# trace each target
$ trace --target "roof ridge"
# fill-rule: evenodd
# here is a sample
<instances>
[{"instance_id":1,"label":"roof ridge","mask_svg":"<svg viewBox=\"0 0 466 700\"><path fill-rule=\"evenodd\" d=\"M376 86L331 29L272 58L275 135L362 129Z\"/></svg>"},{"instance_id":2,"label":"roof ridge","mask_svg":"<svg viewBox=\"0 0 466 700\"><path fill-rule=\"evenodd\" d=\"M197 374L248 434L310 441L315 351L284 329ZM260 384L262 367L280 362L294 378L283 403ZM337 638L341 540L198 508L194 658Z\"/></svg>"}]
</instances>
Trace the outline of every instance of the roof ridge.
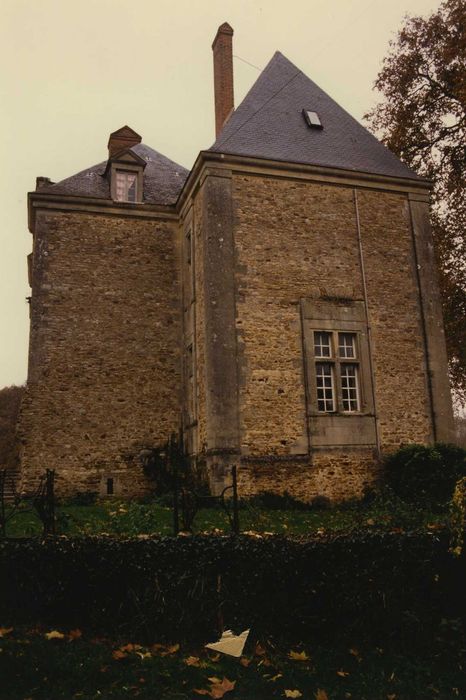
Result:
<instances>
[{"instance_id":1,"label":"roof ridge","mask_svg":"<svg viewBox=\"0 0 466 700\"><path fill-rule=\"evenodd\" d=\"M252 119L271 101L300 74L304 75L302 71L285 56L280 51L276 51L269 62L251 88L248 92L241 104L243 104L260 79L262 75L264 75L275 59L279 57L284 59L291 66L296 69L295 73L251 115L246 119L230 134L222 142L220 134L220 142L216 145L221 146L226 144L235 134L243 128L246 123Z\"/></svg>"}]
</instances>

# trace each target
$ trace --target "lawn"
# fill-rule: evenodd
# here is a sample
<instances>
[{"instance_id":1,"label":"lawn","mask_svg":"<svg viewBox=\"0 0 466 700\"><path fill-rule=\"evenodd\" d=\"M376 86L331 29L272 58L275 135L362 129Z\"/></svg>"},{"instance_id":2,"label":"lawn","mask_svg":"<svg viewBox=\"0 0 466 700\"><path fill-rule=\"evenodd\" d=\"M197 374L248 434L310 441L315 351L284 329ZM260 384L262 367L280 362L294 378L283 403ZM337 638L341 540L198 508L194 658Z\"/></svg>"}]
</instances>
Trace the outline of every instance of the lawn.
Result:
<instances>
[{"instance_id":1,"label":"lawn","mask_svg":"<svg viewBox=\"0 0 466 700\"><path fill-rule=\"evenodd\" d=\"M88 700L100 698L181 699L193 700L202 697L224 697L228 700L268 700L272 698L301 697L305 700L442 700L465 697L464 645L458 631L450 625L421 652L415 653L410 649L373 647L337 641L331 648L317 644L305 649L299 644L288 649L278 648L265 640L260 643L251 636L240 659L197 648L180 648L178 644L142 646L133 641L90 638L79 630L68 631L15 629L10 631L0 628L4 636L0 640L0 697L5 700L77 698Z\"/></svg>"},{"instance_id":2,"label":"lawn","mask_svg":"<svg viewBox=\"0 0 466 700\"><path fill-rule=\"evenodd\" d=\"M406 504L379 499L369 504L352 504L338 508L320 509L268 509L247 503L243 504L239 511L240 527L242 532L272 533L297 535L344 531L352 529L377 529L392 530L425 528L436 529L448 522L448 513L434 513L427 509L414 508ZM122 536L155 535L173 535L173 515L170 507L159 502L145 503L115 499L105 499L90 505L77 505L72 502L60 504L56 509L57 533L72 536L103 534ZM14 514L7 524L7 535L11 537L25 537L41 535L42 525L34 512L23 510ZM228 532L230 528L227 516L220 507L200 510L194 522L193 532Z\"/></svg>"}]
</instances>

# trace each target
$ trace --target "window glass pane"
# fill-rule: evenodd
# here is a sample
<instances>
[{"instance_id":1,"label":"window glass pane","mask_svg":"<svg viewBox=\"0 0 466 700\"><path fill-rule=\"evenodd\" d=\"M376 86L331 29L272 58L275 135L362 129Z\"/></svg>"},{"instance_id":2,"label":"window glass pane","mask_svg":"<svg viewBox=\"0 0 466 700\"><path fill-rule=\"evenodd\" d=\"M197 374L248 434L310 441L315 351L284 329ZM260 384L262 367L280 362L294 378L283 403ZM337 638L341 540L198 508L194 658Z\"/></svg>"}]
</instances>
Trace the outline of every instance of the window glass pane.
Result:
<instances>
[{"instance_id":1,"label":"window glass pane","mask_svg":"<svg viewBox=\"0 0 466 700\"><path fill-rule=\"evenodd\" d=\"M331 332L315 331L314 334L314 351L315 357L332 357L331 344Z\"/></svg>"},{"instance_id":2,"label":"window glass pane","mask_svg":"<svg viewBox=\"0 0 466 700\"><path fill-rule=\"evenodd\" d=\"M355 334L351 333L338 333L339 343L339 357L344 358L356 358L356 338Z\"/></svg>"},{"instance_id":3,"label":"window glass pane","mask_svg":"<svg viewBox=\"0 0 466 700\"><path fill-rule=\"evenodd\" d=\"M116 197L117 201L137 202L137 176L135 173L120 171L116 171Z\"/></svg>"},{"instance_id":4,"label":"window glass pane","mask_svg":"<svg viewBox=\"0 0 466 700\"><path fill-rule=\"evenodd\" d=\"M356 365L346 363L341 365L341 383L343 407L343 412L352 412L359 411L359 393L358 370L358 366Z\"/></svg>"},{"instance_id":5,"label":"window glass pane","mask_svg":"<svg viewBox=\"0 0 466 700\"><path fill-rule=\"evenodd\" d=\"M127 177L128 189L128 193L127 200L131 202L135 202L136 200L136 176L134 175L128 175Z\"/></svg>"},{"instance_id":6,"label":"window glass pane","mask_svg":"<svg viewBox=\"0 0 466 700\"><path fill-rule=\"evenodd\" d=\"M330 412L334 411L334 390L333 369L333 365L329 363L316 363L316 373L317 401L318 411L325 412Z\"/></svg>"}]
</instances>

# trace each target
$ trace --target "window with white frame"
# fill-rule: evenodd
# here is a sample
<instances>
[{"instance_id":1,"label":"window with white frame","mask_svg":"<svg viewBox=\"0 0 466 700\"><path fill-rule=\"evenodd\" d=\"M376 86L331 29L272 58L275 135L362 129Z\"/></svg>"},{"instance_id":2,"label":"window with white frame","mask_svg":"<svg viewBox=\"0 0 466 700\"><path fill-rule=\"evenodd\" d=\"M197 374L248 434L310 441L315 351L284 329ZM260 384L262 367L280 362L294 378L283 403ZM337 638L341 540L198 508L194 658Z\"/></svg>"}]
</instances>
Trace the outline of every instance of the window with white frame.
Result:
<instances>
[{"instance_id":1,"label":"window with white frame","mask_svg":"<svg viewBox=\"0 0 466 700\"><path fill-rule=\"evenodd\" d=\"M118 170L116 172L116 201L137 202L137 172Z\"/></svg>"},{"instance_id":2,"label":"window with white frame","mask_svg":"<svg viewBox=\"0 0 466 700\"><path fill-rule=\"evenodd\" d=\"M315 381L317 412L322 413L342 412L347 413L355 413L361 410L357 333L314 330L314 338Z\"/></svg>"}]
</instances>

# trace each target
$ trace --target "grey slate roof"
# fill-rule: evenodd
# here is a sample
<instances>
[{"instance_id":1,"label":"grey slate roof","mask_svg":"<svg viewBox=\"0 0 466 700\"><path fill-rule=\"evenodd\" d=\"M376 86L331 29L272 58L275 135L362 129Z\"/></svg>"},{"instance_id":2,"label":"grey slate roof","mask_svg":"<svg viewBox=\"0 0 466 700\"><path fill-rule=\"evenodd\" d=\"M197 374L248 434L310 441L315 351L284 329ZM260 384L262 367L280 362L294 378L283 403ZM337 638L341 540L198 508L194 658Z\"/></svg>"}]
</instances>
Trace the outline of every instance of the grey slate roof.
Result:
<instances>
[{"instance_id":1,"label":"grey slate roof","mask_svg":"<svg viewBox=\"0 0 466 700\"><path fill-rule=\"evenodd\" d=\"M129 149L145 160L147 164L144 170L144 184L143 201L154 204L163 205L171 205L175 203L189 173L185 168L177 164L151 148L143 144L138 144ZM108 161L104 161L55 184L41 188L39 193L46 193L93 197L103 199L110 199L110 189L108 180L103 175Z\"/></svg>"},{"instance_id":2,"label":"grey slate roof","mask_svg":"<svg viewBox=\"0 0 466 700\"><path fill-rule=\"evenodd\" d=\"M419 178L416 174L412 171L282 54L277 51L242 102L228 120L210 151L250 156L267 159L325 166L396 177ZM302 115L303 108L317 112L323 125L323 130L308 127Z\"/></svg>"}]
</instances>

